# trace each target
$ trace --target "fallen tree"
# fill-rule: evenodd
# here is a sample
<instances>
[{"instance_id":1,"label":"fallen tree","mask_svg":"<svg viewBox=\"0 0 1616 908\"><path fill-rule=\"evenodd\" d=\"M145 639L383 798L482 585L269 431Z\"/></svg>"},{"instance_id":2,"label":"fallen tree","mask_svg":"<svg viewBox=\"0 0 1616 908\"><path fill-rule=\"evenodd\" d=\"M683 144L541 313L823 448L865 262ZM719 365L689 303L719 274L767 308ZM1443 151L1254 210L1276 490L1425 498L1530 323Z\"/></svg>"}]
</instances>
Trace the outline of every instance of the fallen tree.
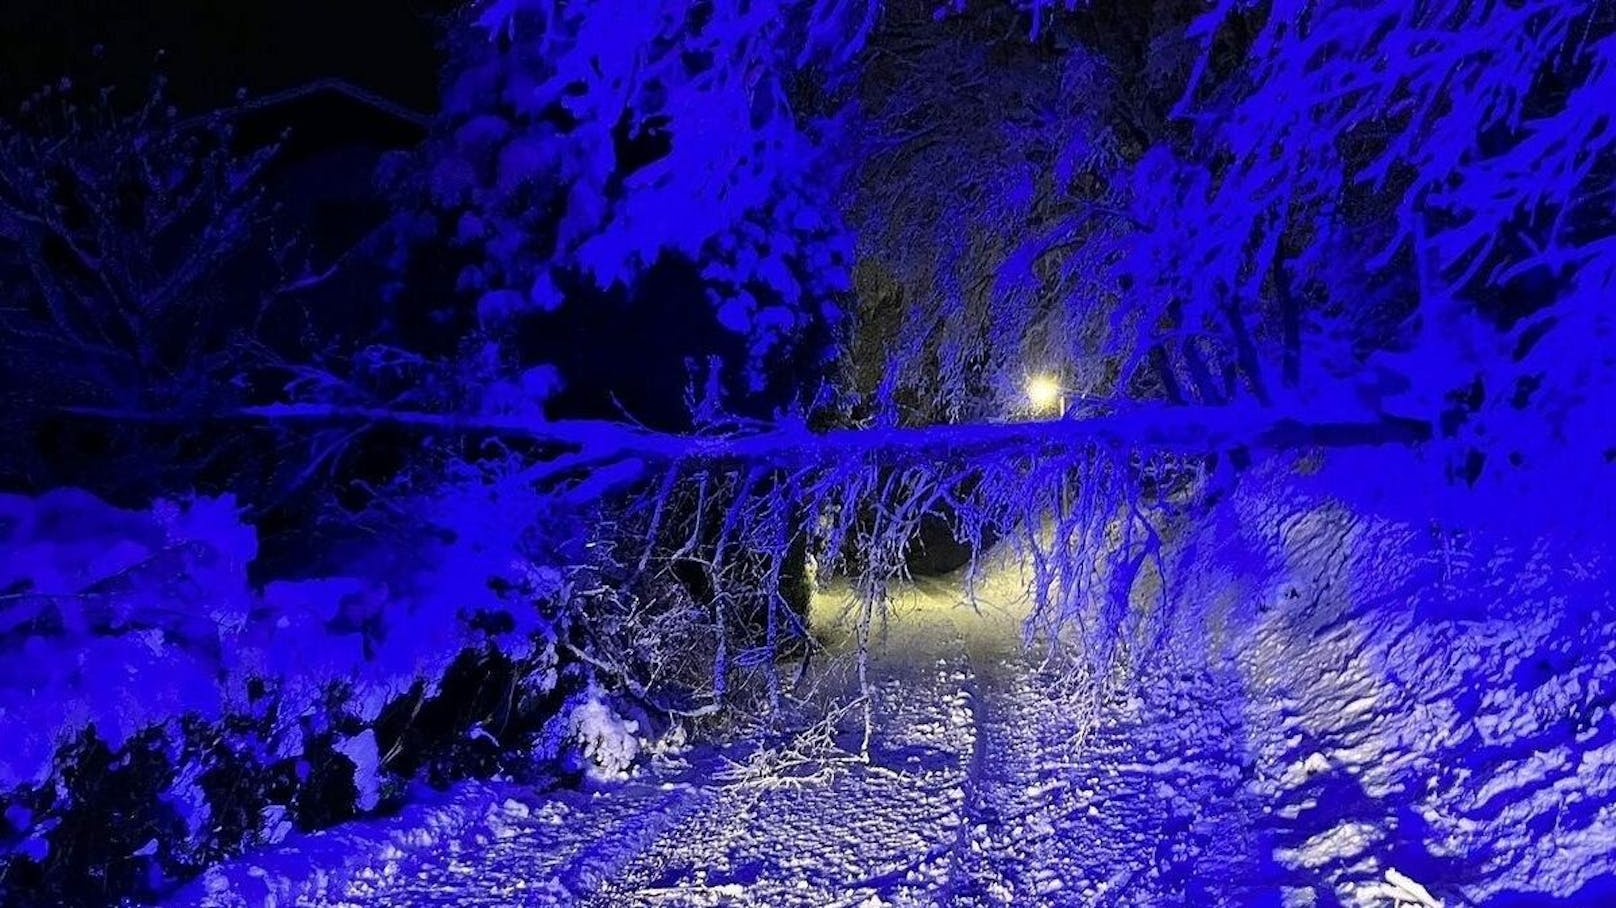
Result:
<instances>
[{"instance_id":1,"label":"fallen tree","mask_svg":"<svg viewBox=\"0 0 1616 908\"><path fill-rule=\"evenodd\" d=\"M1240 459L1214 453L1416 443L1430 439L1430 424L1349 407L1150 407L1064 420L812 430L804 423L712 419L685 435L603 420L543 421L525 418L314 404L278 404L202 414L76 409L77 416L128 423L212 422L260 427L279 433L352 431L375 427L497 439L524 445L513 479L563 507L609 512L614 533L636 550L617 554L631 584L660 575L672 589L680 568L700 570L700 612L685 612L682 621L702 623L712 678L704 690L684 692L681 711L708 715L733 699L739 672L773 711L788 686L776 668L784 651L813 648L800 609L782 595L804 547L813 552L821 576L836 572L850 579L855 650L863 668L892 583L906 574L906 557L924 519L946 518L959 541L980 552L986 540L1006 540L1026 556L1034 604L1026 628L1027 639L1076 653L1089 671L1109 671L1143 645L1129 628L1136 583L1151 570L1167 520L1218 484L1211 474ZM594 648L595 667L644 700L658 701L652 670L635 664L630 650L601 641ZM637 621L654 620L640 604L625 608L622 634L632 638Z\"/></svg>"},{"instance_id":2,"label":"fallen tree","mask_svg":"<svg viewBox=\"0 0 1616 908\"><path fill-rule=\"evenodd\" d=\"M609 420L543 421L521 416L510 417L310 404L274 404L201 414L69 407L66 412L85 417L131 423L222 422L304 430L385 426L426 432L492 436L535 443L571 456L551 463L557 469L600 465L615 461L636 461L651 469L675 463L729 464L755 462L785 466L865 456L892 467L944 457L1006 456L1048 454L1094 444L1154 452L1219 450L1234 447L1273 449L1419 443L1432 438L1429 422L1350 409L1291 411L1260 407L1205 406L1153 407L1088 418L992 423L852 428L812 431L802 421L773 423L746 421L719 424L690 434L663 432Z\"/></svg>"}]
</instances>

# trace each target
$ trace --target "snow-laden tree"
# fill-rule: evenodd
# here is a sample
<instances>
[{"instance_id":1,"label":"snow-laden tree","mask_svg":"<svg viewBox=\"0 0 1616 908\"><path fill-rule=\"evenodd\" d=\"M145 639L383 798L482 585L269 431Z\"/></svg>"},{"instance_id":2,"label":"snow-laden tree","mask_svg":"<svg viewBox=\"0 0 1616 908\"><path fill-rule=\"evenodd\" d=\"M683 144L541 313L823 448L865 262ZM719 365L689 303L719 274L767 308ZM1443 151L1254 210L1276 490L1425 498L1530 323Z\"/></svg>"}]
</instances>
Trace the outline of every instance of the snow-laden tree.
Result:
<instances>
[{"instance_id":1,"label":"snow-laden tree","mask_svg":"<svg viewBox=\"0 0 1616 908\"><path fill-rule=\"evenodd\" d=\"M1024 415L1023 381L1030 372L1059 372L1072 392L1107 398L1121 390L1106 340L1119 294L1107 275L1111 239L1136 227L1117 212L1127 199L1115 175L1169 135L1168 113L1190 68L1184 4L1157 2L1116 9L1062 8L1034 20L1027 9L1006 3L958 4L943 10L928 2L889 3L861 74L864 103L858 179L852 198L857 230L860 306L851 365L858 390L898 402L909 420L966 420Z\"/></svg>"},{"instance_id":2,"label":"snow-laden tree","mask_svg":"<svg viewBox=\"0 0 1616 908\"><path fill-rule=\"evenodd\" d=\"M843 124L828 92L868 28L874 6L861 0L769 3L634 3L611 0L567 4L545 0L499 0L474 6L474 18L455 30L438 137L425 148L418 184L427 204L403 232L412 241L447 241L460 258L456 286L474 308L477 329L496 340L524 319L587 302L601 291L634 284L661 261L691 262L722 328L745 340L749 362L734 364L754 389L763 383L762 367L812 328L839 321L838 294L847 285L849 262L845 229L830 202L843 168L836 152ZM515 380L518 391L539 404L555 382ZM542 363L516 362L514 370L545 369Z\"/></svg>"},{"instance_id":3,"label":"snow-laden tree","mask_svg":"<svg viewBox=\"0 0 1616 908\"><path fill-rule=\"evenodd\" d=\"M1219 405L1232 403L1412 420L1453 441L1454 477L1552 476L1601 464L1612 444L1598 416L1610 393L1608 266L1612 6L1608 3L1249 3L1230 0L1188 23L1187 8L1166 3L1131 18L1101 6L1061 3L945 5L945 22L1015 12L1027 59L1018 66L998 34L973 47L967 36L938 29L922 40L923 16L894 13L865 70L875 137L864 167L869 205L860 223L860 289L867 288L860 338L895 351L879 375L928 400L932 415L1008 412L982 403L1032 370L1059 370L1072 393ZM963 85L989 99L980 115L955 116L957 99ZM1088 158L1090 183L1074 182L1074 149L1112 152ZM1202 47L1190 73L1177 66L1185 41ZM1164 87L1182 94L1174 110L1152 110ZM858 362L863 387L875 386L867 357Z\"/></svg>"},{"instance_id":4,"label":"snow-laden tree","mask_svg":"<svg viewBox=\"0 0 1616 908\"><path fill-rule=\"evenodd\" d=\"M262 177L274 148L238 154L226 119L180 117L159 87L142 99L120 103L111 90L79 89L67 78L28 97L16 115L0 120L0 342L7 352L0 370L8 386L38 402L201 409L233 380L245 359L240 342L270 296L282 247L269 239ZM270 284L243 305L227 298L254 284Z\"/></svg>"},{"instance_id":5,"label":"snow-laden tree","mask_svg":"<svg viewBox=\"0 0 1616 908\"><path fill-rule=\"evenodd\" d=\"M1316 406L1328 402L1426 422L1456 442L1457 472L1470 481L1522 472L1560 482L1608 462L1614 437L1607 416L1616 372L1609 293L1616 256L1610 240L1616 82L1616 12L1608 2L1500 3L1466 0L1411 4L1393 0L1346 5L1291 0L1257 3L1220 2L1193 28L1206 50L1177 113L1195 128L1187 146L1154 148L1134 169L1128 213L1140 226L1118 248L1114 278L1124 287L1135 362L1165 337L1175 344L1184 373L1196 372L1191 349L1213 350L1253 399L1273 402L1287 384Z\"/></svg>"},{"instance_id":6,"label":"snow-laden tree","mask_svg":"<svg viewBox=\"0 0 1616 908\"><path fill-rule=\"evenodd\" d=\"M449 264L459 286L442 333L447 362L390 348L374 360L398 393L368 397L360 384L299 372L288 401L224 415L340 439L377 426L480 443L442 446L454 457L498 461L500 487L571 509L603 512L602 536L635 540L609 567L622 590L683 559L702 562L704 608L621 608L621 640L674 614L698 627L713 671L696 711L723 706L734 678L768 666L794 620L777 593L785 558L809 534L829 565L854 552L864 635L923 518L944 514L962 539L1019 538L1038 570L1038 634L1108 645L1159 545L1160 518L1194 495L1205 455L1244 448L1457 438L1462 476L1493 478L1509 465L1559 480L1608 457L1609 345L1610 12L1606 3L1365 2L1349 10L1297 0L1224 4L1197 22L1173 2L1117 11L985 3L932 20L929 6L890 6L864 57L851 61L873 24L869 3L558 4L514 0L488 5L458 34L439 131L414 162L421 205L399 217L406 248ZM856 165L861 313L854 354L858 385L907 424L813 432L795 417L757 423L696 407L693 434L667 434L623 421L545 420L544 400L568 377L512 340L521 324L589 304L591 289L634 283L670 259L693 269L711 295L705 314L747 343L733 370L756 377L802 326L832 321L848 265L836 194L847 164ZM1106 406L1044 423L1002 421L1026 371L1049 369ZM841 131L847 65L858 62L866 118L857 132Z\"/></svg>"},{"instance_id":7,"label":"snow-laden tree","mask_svg":"<svg viewBox=\"0 0 1616 908\"><path fill-rule=\"evenodd\" d=\"M251 456L231 439L183 425L160 434L82 422L64 411L81 406L135 414L158 412L190 416L242 404L272 334L295 335L284 292L304 243L285 230L269 187L277 153L275 142L242 142L228 111L200 116L174 108L161 84L99 87L64 78L31 94L17 109L0 116L0 472L9 482L86 484L123 501L162 493L172 484L192 485L207 470L218 476Z\"/></svg>"}]
</instances>

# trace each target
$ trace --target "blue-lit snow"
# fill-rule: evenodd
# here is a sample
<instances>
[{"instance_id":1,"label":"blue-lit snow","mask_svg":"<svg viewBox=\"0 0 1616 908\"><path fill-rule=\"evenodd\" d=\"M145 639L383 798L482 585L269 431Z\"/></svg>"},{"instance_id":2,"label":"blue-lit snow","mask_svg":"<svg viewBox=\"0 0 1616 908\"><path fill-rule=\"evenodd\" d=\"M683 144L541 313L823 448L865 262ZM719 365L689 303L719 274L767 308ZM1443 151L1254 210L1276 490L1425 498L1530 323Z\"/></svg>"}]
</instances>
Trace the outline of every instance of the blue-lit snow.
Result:
<instances>
[{"instance_id":1,"label":"blue-lit snow","mask_svg":"<svg viewBox=\"0 0 1616 908\"><path fill-rule=\"evenodd\" d=\"M1203 522L1170 542L1170 596L1151 624L1161 633L1135 673L1075 680L1020 649L1018 562L1006 554L978 590L979 613L963 605L958 580L919 580L900 593L879 661L878 727L870 765L841 764L824 778L755 784L708 747L649 758L624 783L544 791L493 781L428 795L399 818L368 820L264 850L210 871L172 903L185 905L340 905L1330 905L1601 904L1616 873L1616 732L1610 712L1616 664L1605 541L1493 531L1442 535L1417 518L1357 512L1338 495L1344 474L1269 463ZM852 688L845 663L818 670L819 684ZM821 627L838 599L830 594L818 606ZM851 717L840 740L857 746ZM1390 454L1382 470L1405 468Z\"/></svg>"}]
</instances>

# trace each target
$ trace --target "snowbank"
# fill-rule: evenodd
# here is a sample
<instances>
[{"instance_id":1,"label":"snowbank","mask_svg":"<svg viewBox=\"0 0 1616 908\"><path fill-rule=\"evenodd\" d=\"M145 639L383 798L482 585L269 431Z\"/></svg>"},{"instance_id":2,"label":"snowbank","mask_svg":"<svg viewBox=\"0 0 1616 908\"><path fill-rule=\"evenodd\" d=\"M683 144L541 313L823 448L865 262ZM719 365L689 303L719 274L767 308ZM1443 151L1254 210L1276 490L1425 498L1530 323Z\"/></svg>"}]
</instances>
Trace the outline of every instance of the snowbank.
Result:
<instances>
[{"instance_id":1,"label":"snowbank","mask_svg":"<svg viewBox=\"0 0 1616 908\"><path fill-rule=\"evenodd\" d=\"M228 707L240 708L246 701L245 688L219 676L240 647L227 645L245 631L253 601L245 582L245 566L256 554L256 534L240 523L230 498L160 505L148 513L117 510L77 490L58 490L36 498L0 494L0 649L7 657L0 664L0 791L46 779L55 749L89 726L114 751L138 731L188 713L216 719Z\"/></svg>"},{"instance_id":2,"label":"snowbank","mask_svg":"<svg viewBox=\"0 0 1616 908\"><path fill-rule=\"evenodd\" d=\"M1563 524L1528 522L1512 528L1509 501L1474 502L1465 523L1429 503L1414 454L1359 450L1318 463L1272 462L1256 469L1206 522L1176 543L1176 596L1167 663L1202 663L1237 676L1246 693L1244 712L1255 788L1274 813L1270 831L1276 859L1290 874L1296 905L1329 892L1347 904L1386 904L1386 887L1410 879L1449 904L1594 904L1616 891L1616 590L1612 589L1610 539L1571 529L1600 525L1588 515L1603 506L1593 490L1568 491Z\"/></svg>"},{"instance_id":3,"label":"snowbank","mask_svg":"<svg viewBox=\"0 0 1616 908\"><path fill-rule=\"evenodd\" d=\"M520 728L523 709L534 732L556 708L557 652L537 600L560 593L556 576L519 559L519 525L489 522L473 501L443 512L444 538L371 575L273 582L260 591L248 587L246 568L256 554L256 536L229 498L160 503L147 512L116 509L83 492L62 489L35 498L0 495L0 796L6 804L0 823L0 904L95 902L127 893L155 893L224 855L395 802L408 773L421 768L434 735L463 750L500 745L465 709L498 699L504 724Z\"/></svg>"}]
</instances>

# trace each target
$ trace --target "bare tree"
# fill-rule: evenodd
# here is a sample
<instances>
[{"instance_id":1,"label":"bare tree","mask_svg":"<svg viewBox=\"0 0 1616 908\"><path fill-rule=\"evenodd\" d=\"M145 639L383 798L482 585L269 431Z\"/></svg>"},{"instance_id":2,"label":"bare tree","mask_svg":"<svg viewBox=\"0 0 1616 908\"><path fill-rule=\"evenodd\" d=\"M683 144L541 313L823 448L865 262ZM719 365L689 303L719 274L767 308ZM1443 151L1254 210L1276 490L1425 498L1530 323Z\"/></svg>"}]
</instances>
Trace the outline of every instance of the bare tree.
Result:
<instances>
[{"instance_id":1,"label":"bare tree","mask_svg":"<svg viewBox=\"0 0 1616 908\"><path fill-rule=\"evenodd\" d=\"M0 268L6 276L4 309L0 309L0 341L9 352L3 367L12 386L43 400L203 409L240 375L245 351L239 340L261 314L254 284L273 285L274 243L265 244L266 208L262 177L275 148L238 153L228 124L218 119L181 120L159 88L131 108L105 89L86 97L65 80L28 99L19 122L0 122Z\"/></svg>"}]
</instances>

